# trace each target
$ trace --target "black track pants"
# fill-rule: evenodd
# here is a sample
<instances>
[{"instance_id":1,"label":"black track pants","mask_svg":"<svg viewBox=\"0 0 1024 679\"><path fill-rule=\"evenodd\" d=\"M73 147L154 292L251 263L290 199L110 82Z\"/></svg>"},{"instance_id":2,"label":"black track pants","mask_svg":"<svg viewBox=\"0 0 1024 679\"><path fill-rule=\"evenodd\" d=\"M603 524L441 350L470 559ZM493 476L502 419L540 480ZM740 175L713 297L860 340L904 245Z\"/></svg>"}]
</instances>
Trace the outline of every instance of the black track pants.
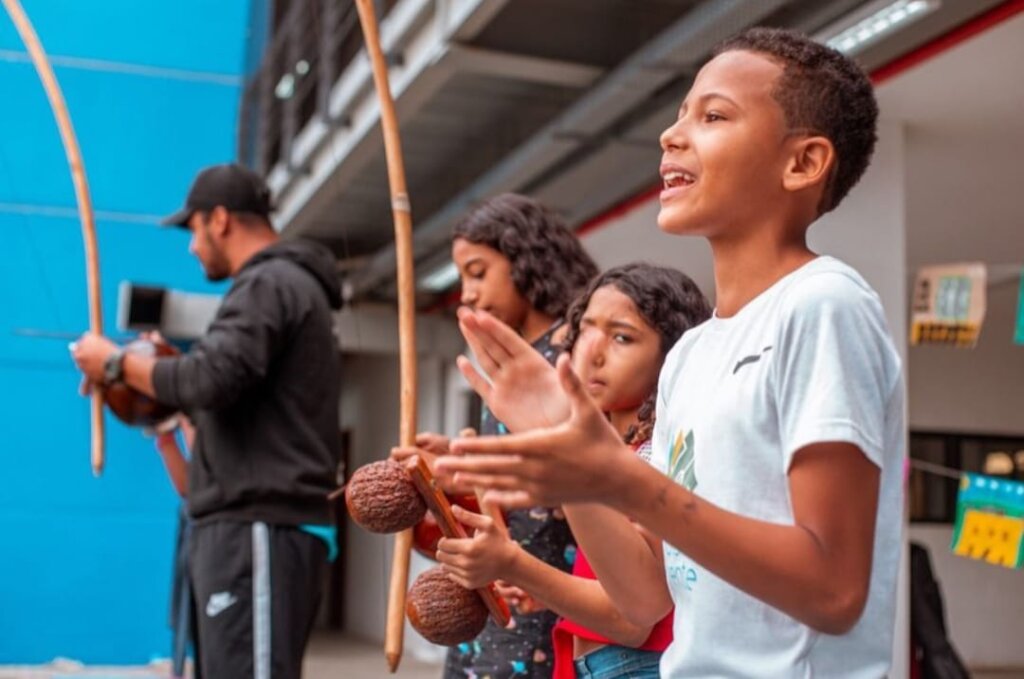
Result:
<instances>
[{"instance_id":1,"label":"black track pants","mask_svg":"<svg viewBox=\"0 0 1024 679\"><path fill-rule=\"evenodd\" d=\"M220 679L298 679L301 675L302 659L320 600L322 567L326 560L326 547L322 540L295 527L223 521L193 526L189 547L189 566L196 610L199 643L198 662L204 677Z\"/></svg>"}]
</instances>

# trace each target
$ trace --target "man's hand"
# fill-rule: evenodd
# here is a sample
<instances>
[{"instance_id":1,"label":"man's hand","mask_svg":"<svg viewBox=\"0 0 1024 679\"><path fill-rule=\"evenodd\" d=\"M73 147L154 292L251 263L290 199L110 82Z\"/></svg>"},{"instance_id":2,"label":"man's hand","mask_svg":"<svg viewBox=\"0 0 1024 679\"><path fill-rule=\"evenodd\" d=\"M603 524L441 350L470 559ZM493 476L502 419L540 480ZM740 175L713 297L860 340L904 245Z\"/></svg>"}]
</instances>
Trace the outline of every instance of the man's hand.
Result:
<instances>
[{"instance_id":1,"label":"man's hand","mask_svg":"<svg viewBox=\"0 0 1024 679\"><path fill-rule=\"evenodd\" d=\"M88 331L76 341L69 345L69 349L76 365L90 383L97 384L104 384L104 365L108 357L118 349L117 345L103 336Z\"/></svg>"},{"instance_id":2,"label":"man's hand","mask_svg":"<svg viewBox=\"0 0 1024 679\"><path fill-rule=\"evenodd\" d=\"M499 437L472 437L456 439L452 443L452 455L436 460L435 469L441 479L453 479L459 485L468 484L486 489L485 500L508 507L555 506L570 502L610 502L620 494L615 487L619 475L609 472L623 465L643 464L622 440L593 402L572 370L568 356L564 355L558 361L556 374L560 381L555 387L568 404L568 418L555 426ZM530 410L529 404L520 403L518 410Z\"/></svg>"},{"instance_id":3,"label":"man's hand","mask_svg":"<svg viewBox=\"0 0 1024 679\"><path fill-rule=\"evenodd\" d=\"M496 523L492 518L471 512L455 504L452 509L456 519L465 526L475 529L473 537L460 539L442 538L439 542L436 557L448 573L450 578L467 589L482 588L497 579L508 576L519 548Z\"/></svg>"},{"instance_id":4,"label":"man's hand","mask_svg":"<svg viewBox=\"0 0 1024 679\"><path fill-rule=\"evenodd\" d=\"M514 433L542 427L549 427L563 422L569 414L568 401L559 385L558 375L545 358L510 328L486 312L476 312L464 307L458 311L460 329L487 378L481 375L467 358L461 356L457 361L460 370L475 391L479 394L493 414Z\"/></svg>"}]
</instances>

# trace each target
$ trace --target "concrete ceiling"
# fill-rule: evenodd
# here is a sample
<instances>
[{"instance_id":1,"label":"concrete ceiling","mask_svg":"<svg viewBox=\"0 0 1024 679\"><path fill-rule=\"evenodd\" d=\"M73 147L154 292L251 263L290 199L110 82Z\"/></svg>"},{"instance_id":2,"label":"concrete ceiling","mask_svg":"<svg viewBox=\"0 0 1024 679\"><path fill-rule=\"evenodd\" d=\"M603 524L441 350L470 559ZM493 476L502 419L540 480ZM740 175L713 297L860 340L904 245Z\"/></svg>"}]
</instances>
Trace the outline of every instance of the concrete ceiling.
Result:
<instances>
[{"instance_id":1,"label":"concrete ceiling","mask_svg":"<svg viewBox=\"0 0 1024 679\"><path fill-rule=\"evenodd\" d=\"M883 118L903 122L906 131L907 253L909 270L928 263L977 260L996 265L1024 263L1024 82L1019 69L1024 63L1024 12L878 86L878 96Z\"/></svg>"},{"instance_id":2,"label":"concrete ceiling","mask_svg":"<svg viewBox=\"0 0 1024 679\"><path fill-rule=\"evenodd\" d=\"M861 0L523 0L437 2L409 0L396 4L395 44L406 44L404 65L393 73L413 204L418 276L445 263L450 225L476 201L509 189L535 195L577 226L651 185L656 179L658 133L670 122L691 78L713 44L745 26L756 24L787 26L814 34L867 3ZM1023 64L1024 40L1010 38L976 56L956 57L961 50L982 50L969 42L879 88L884 115L908 122L908 145L922 150L911 155L908 208L914 261L935 261L967 220L984 221L992 242L987 252L1000 253L999 242L1013 236L1005 204L968 210L957 195L1005 194L1021 149L1020 93L1009 83L996 82L997 64ZM314 236L334 245L356 293L390 299L394 261L383 156L364 64L358 61L339 80L332 95L359 94L346 99L351 116L348 128L338 130L314 120L301 135L314 150L274 169L269 178L285 208L284 232ZM998 4L1001 0L944 0L938 10L858 55L868 71L888 62ZM418 36L447 35L441 42L417 53ZM972 162L950 166L945 157L972 158ZM987 235L974 245L982 258Z\"/></svg>"}]
</instances>

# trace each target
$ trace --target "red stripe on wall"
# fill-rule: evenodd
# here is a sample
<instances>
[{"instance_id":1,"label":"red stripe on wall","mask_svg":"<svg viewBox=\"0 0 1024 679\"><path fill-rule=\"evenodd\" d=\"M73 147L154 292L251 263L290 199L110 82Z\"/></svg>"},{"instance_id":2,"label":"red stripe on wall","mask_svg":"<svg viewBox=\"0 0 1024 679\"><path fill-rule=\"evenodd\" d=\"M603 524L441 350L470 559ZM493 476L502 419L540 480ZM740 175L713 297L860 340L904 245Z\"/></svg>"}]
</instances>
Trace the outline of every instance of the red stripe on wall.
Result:
<instances>
[{"instance_id":1,"label":"red stripe on wall","mask_svg":"<svg viewBox=\"0 0 1024 679\"><path fill-rule=\"evenodd\" d=\"M662 187L660 180L656 185L642 191L620 202L599 215L583 223L576 231L577 236L582 236L588 233L599 229L611 221L631 211L651 199L658 196Z\"/></svg>"},{"instance_id":2,"label":"red stripe on wall","mask_svg":"<svg viewBox=\"0 0 1024 679\"><path fill-rule=\"evenodd\" d=\"M1009 19L1024 10L1024 0L1009 0L1001 4L881 67L872 72L870 76L873 83L877 85L929 60Z\"/></svg>"}]
</instances>

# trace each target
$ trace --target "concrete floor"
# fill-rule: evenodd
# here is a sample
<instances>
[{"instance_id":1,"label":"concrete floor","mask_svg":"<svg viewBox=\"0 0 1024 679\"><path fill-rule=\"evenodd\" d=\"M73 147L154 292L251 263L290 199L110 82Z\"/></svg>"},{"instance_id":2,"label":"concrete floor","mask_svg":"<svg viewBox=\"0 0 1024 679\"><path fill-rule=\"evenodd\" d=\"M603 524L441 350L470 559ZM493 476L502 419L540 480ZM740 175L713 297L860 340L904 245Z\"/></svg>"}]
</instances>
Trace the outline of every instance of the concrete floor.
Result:
<instances>
[{"instance_id":1,"label":"concrete floor","mask_svg":"<svg viewBox=\"0 0 1024 679\"><path fill-rule=\"evenodd\" d=\"M311 641L304 666L304 679L385 679L392 676L398 679L440 679L441 666L421 662L410 656L404 657L397 673L393 675L387 673L381 646L321 633ZM169 679L171 666L165 661L142 667L85 667L72 661L60 660L45 666L21 667L0 667L0 679ZM972 672L973 679L1024 679L1024 670L993 670Z\"/></svg>"},{"instance_id":2,"label":"concrete floor","mask_svg":"<svg viewBox=\"0 0 1024 679\"><path fill-rule=\"evenodd\" d=\"M304 679L383 679L389 677L400 679L439 679L441 672L440 666L421 662L408 655L404 657L395 675L388 674L381 646L331 635L321 634L314 637L307 652L303 673ZM0 667L0 679L167 679L171 676L169 662L164 661L141 667L87 667L70 660L58 660L44 666L20 667Z\"/></svg>"},{"instance_id":3,"label":"concrete floor","mask_svg":"<svg viewBox=\"0 0 1024 679\"><path fill-rule=\"evenodd\" d=\"M345 638L320 635L313 638L307 652L304 667L304 679L375 679L389 677L400 679L439 679L441 675L441 666L419 661L406 652L395 675L388 673L381 645L373 645Z\"/></svg>"}]
</instances>

